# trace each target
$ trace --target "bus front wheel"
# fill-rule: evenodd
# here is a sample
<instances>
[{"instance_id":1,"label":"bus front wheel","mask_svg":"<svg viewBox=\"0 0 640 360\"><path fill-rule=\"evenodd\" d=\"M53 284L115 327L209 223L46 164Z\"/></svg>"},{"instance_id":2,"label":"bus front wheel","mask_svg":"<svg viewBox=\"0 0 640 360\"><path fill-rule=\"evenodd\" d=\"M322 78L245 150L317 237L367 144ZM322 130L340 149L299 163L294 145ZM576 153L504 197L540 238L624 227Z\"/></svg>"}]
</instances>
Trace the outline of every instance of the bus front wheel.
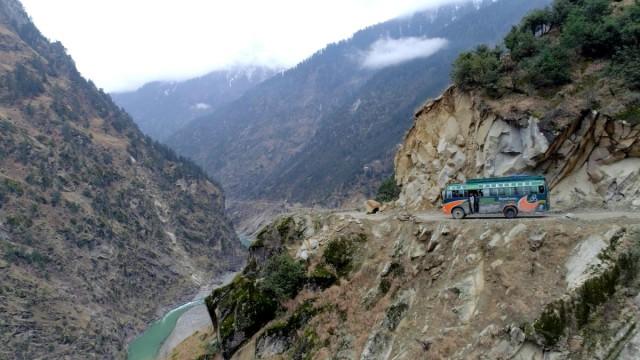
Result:
<instances>
[{"instance_id":1,"label":"bus front wheel","mask_svg":"<svg viewBox=\"0 0 640 360\"><path fill-rule=\"evenodd\" d=\"M465 217L465 213L463 209L459 207L457 207L452 210L452 215L454 219L461 219Z\"/></svg>"},{"instance_id":2,"label":"bus front wheel","mask_svg":"<svg viewBox=\"0 0 640 360\"><path fill-rule=\"evenodd\" d=\"M517 215L517 210L513 207L508 207L503 210L503 214L505 217L506 218L511 219L516 217Z\"/></svg>"}]
</instances>

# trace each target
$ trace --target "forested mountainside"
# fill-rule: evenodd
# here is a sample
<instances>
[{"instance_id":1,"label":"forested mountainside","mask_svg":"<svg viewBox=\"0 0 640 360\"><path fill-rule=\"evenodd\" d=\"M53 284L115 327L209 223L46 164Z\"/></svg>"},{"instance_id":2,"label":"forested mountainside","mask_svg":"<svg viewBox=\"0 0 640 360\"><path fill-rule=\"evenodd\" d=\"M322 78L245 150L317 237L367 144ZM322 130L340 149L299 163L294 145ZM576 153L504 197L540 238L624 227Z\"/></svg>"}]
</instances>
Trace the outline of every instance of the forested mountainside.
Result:
<instances>
[{"instance_id":1,"label":"forested mountainside","mask_svg":"<svg viewBox=\"0 0 640 360\"><path fill-rule=\"evenodd\" d=\"M124 358L127 340L140 332L161 309L192 293L215 275L241 265L241 252L237 239L224 211L224 196L221 189L200 168L143 135L128 116L111 102L111 98L82 77L61 44L48 42L33 24L17 0L1 0L0 5L0 343L0 359L89 359Z\"/></svg>"},{"instance_id":2,"label":"forested mountainside","mask_svg":"<svg viewBox=\"0 0 640 360\"><path fill-rule=\"evenodd\" d=\"M164 140L196 118L210 114L222 106L235 100L241 96L248 90L276 74L277 70L256 66L238 66L232 69L215 71L200 77L183 81L158 81L149 83L134 91L111 93L112 98L115 102L131 115L133 119L144 133L159 141Z\"/></svg>"},{"instance_id":3,"label":"forested mountainside","mask_svg":"<svg viewBox=\"0 0 640 360\"><path fill-rule=\"evenodd\" d=\"M447 6L379 24L358 32L350 39L330 45L294 68L259 85L237 100L210 115L196 120L166 141L173 149L202 165L207 172L220 180L232 199L285 199L309 203L316 202L333 205L357 192L371 193L379 181L392 172L392 157L401 136L411 125L409 120L416 107L427 98L436 95L448 85L450 64L460 52L483 42L497 42L528 10L546 5L549 1L539 0L490 1L486 0ZM446 46L427 58L419 58L396 65L372 67L367 61L382 47L424 39L446 39Z\"/></svg>"},{"instance_id":4,"label":"forested mountainside","mask_svg":"<svg viewBox=\"0 0 640 360\"><path fill-rule=\"evenodd\" d=\"M491 359L624 360L637 359L640 346L640 161L640 113L638 109L638 71L636 54L640 43L640 1L581 0L556 0L552 7L529 14L505 39L506 49L482 47L459 56L452 72L455 85L420 109L395 158L396 181L403 188L399 198L374 215L350 211L302 211L282 217L260 231L249 250L248 265L231 284L213 291L206 301L216 336L209 337L200 359L287 359ZM591 206L591 211L504 219L489 218L449 219L430 211L444 184L471 176L501 175L532 171L547 176L553 207Z\"/></svg>"}]
</instances>

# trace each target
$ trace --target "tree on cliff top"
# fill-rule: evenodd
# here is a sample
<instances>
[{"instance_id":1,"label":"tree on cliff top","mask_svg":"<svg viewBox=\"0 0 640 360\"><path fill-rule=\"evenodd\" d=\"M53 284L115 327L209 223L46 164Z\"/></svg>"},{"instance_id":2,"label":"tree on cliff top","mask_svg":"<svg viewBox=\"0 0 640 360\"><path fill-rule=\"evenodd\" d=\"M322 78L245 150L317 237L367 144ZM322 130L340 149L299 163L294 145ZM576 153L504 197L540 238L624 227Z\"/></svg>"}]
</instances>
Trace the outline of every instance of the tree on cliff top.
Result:
<instances>
[{"instance_id":1,"label":"tree on cliff top","mask_svg":"<svg viewBox=\"0 0 640 360\"><path fill-rule=\"evenodd\" d=\"M486 46L481 46L472 51L462 53L454 63L452 71L452 81L463 89L483 88L491 96L497 97L509 89L500 80L511 76L512 90L521 86L539 89L562 85L571 81L572 64L576 64L583 60L613 60L612 65L625 71L613 71L631 88L640 88L640 71L636 65L637 58L632 55L640 52L640 4L638 0L631 4L625 5L617 1L605 0L556 0L551 7L534 11L524 18L518 26L514 26L503 42L508 52L504 53L497 48L491 52Z\"/></svg>"}]
</instances>

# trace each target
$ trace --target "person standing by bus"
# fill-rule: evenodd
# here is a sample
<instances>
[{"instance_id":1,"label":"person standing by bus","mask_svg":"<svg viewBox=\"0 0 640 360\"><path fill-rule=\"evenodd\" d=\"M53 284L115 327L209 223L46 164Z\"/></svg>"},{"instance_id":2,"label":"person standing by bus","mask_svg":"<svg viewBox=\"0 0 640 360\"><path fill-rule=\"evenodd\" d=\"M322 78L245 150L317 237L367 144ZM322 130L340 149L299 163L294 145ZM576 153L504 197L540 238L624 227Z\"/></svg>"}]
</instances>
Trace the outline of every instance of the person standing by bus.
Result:
<instances>
[{"instance_id":1,"label":"person standing by bus","mask_svg":"<svg viewBox=\"0 0 640 360\"><path fill-rule=\"evenodd\" d=\"M470 193L469 201L470 203L470 209L471 213L474 213L475 211L475 195L472 193Z\"/></svg>"}]
</instances>

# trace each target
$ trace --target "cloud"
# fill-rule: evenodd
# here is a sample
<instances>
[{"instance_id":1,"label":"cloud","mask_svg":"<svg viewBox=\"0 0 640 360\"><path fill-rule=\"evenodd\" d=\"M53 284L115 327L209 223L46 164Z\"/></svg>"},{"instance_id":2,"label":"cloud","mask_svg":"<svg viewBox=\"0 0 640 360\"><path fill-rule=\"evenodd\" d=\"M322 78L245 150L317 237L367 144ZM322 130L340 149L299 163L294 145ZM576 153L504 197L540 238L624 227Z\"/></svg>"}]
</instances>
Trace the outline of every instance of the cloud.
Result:
<instances>
[{"instance_id":1,"label":"cloud","mask_svg":"<svg viewBox=\"0 0 640 360\"><path fill-rule=\"evenodd\" d=\"M436 53L447 45L447 40L442 38L430 38L406 37L405 38L393 39L388 38L381 39L372 44L369 50L365 55L362 61L362 67L372 69L378 69L399 64L405 62L419 58L426 58Z\"/></svg>"},{"instance_id":2,"label":"cloud","mask_svg":"<svg viewBox=\"0 0 640 360\"><path fill-rule=\"evenodd\" d=\"M134 0L21 0L37 26L49 39L62 41L83 74L108 91L131 90L151 80L179 80L197 76L216 69L226 69L235 65L257 64L281 68L293 66L329 43L345 39L364 27L419 10L471 0L273 0L269 1L253 0Z\"/></svg>"}]
</instances>

